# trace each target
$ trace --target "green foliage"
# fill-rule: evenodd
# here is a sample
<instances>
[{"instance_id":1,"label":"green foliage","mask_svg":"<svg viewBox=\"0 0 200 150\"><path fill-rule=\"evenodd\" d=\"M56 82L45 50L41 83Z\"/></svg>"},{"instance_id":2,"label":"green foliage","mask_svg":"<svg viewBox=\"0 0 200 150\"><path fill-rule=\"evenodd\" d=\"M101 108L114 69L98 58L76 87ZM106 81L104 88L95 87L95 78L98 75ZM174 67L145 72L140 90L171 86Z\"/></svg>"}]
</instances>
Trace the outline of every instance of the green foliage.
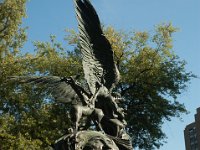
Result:
<instances>
[{"instance_id":1,"label":"green foliage","mask_svg":"<svg viewBox=\"0 0 200 150\"><path fill-rule=\"evenodd\" d=\"M16 150L32 149L37 150L41 149L42 141L36 139L31 139L31 137L25 138L26 134L24 135L19 132L17 133L15 133L16 132L16 128L15 124L16 122L14 117L10 115L3 115L5 116L1 116L0 121L0 141L1 139L0 145L0 149L5 150ZM13 134L14 132L15 134Z\"/></svg>"},{"instance_id":2,"label":"green foliage","mask_svg":"<svg viewBox=\"0 0 200 150\"><path fill-rule=\"evenodd\" d=\"M21 25L22 21L22 17L24 17L26 16L25 9L26 0L4 0L4 2L2 3L0 3L0 62L3 56L10 54L15 55L23 45L23 44L26 40L26 36L25 32L26 28L24 28L18 27Z\"/></svg>"},{"instance_id":3,"label":"green foliage","mask_svg":"<svg viewBox=\"0 0 200 150\"><path fill-rule=\"evenodd\" d=\"M0 149L20 149L48 149L48 146L66 132L70 125L70 121L68 114L70 107L66 105L55 102L45 89L43 90L30 85L18 85L14 83L5 83L8 76L17 75L47 75L70 76L78 74L83 74L78 36L74 31L68 30L65 39L69 44L74 46L74 50L68 50L62 47L62 44L58 43L55 36L50 36L50 42L42 42L38 41L34 43L35 47L35 54L21 54L20 50L26 40L26 30L21 27L21 23L22 17L25 17L25 4L26 0L6 0L0 5L0 78ZM177 96L186 88L187 84L194 75L185 71L185 67L186 63L179 58L173 51L173 43L172 35L177 29L170 24L163 24L156 27L155 31L152 35L147 32L134 32L126 33L122 31L117 31L111 27L104 28L104 32L111 43L115 54L115 60L119 68L121 75L121 79L119 84L115 90L120 92L126 100L123 106L126 110L126 119L128 123L127 129L129 133L133 138L133 144L143 149L148 149L159 148L166 136L161 129L162 124L166 119L170 121L171 117L180 117L181 113L187 112L183 104L177 102Z\"/></svg>"},{"instance_id":4,"label":"green foliage","mask_svg":"<svg viewBox=\"0 0 200 150\"><path fill-rule=\"evenodd\" d=\"M80 57L78 57L79 54L75 51L73 52L64 50L64 49L61 45L61 44L55 41L55 36L51 36L50 38L51 42L35 42L34 44L36 48L36 55L33 63L36 71L38 71L43 74L55 75L60 76L72 76L82 71L81 61Z\"/></svg>"}]
</instances>

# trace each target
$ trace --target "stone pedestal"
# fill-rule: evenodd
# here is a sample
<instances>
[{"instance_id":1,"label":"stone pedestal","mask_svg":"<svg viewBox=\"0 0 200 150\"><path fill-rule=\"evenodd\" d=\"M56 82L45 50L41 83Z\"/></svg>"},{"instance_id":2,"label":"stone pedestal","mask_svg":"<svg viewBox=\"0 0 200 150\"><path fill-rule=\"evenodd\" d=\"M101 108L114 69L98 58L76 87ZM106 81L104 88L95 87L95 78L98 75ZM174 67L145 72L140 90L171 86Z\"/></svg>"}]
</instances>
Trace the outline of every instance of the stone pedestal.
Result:
<instances>
[{"instance_id":1,"label":"stone pedestal","mask_svg":"<svg viewBox=\"0 0 200 150\"><path fill-rule=\"evenodd\" d=\"M81 131L74 133L68 134L63 136L59 139L57 140L53 146L53 150L133 150L131 143L129 140L121 139L107 135L101 132L88 130L86 131Z\"/></svg>"}]
</instances>

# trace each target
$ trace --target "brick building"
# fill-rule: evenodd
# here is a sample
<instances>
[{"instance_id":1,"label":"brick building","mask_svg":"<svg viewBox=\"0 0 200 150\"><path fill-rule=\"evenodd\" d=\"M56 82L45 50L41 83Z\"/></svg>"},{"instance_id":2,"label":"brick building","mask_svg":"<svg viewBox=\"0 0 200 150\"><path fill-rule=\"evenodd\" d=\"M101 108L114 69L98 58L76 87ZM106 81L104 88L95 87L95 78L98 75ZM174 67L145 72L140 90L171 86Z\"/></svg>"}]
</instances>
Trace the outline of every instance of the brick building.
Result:
<instances>
[{"instance_id":1,"label":"brick building","mask_svg":"<svg viewBox=\"0 0 200 150\"><path fill-rule=\"evenodd\" d=\"M185 131L184 129L185 144L186 150L200 150L200 107L198 108L197 109L197 114L195 114L195 121L192 123L186 126Z\"/></svg>"}]
</instances>

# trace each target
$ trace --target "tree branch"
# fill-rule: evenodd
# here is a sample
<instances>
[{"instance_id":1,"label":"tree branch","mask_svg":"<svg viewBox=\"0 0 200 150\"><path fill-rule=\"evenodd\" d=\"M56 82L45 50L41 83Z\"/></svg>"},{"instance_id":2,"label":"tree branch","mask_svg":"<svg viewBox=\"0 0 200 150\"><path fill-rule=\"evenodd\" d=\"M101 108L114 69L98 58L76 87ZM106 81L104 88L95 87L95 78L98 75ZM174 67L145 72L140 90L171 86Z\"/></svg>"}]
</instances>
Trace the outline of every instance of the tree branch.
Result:
<instances>
[{"instance_id":1,"label":"tree branch","mask_svg":"<svg viewBox=\"0 0 200 150\"><path fill-rule=\"evenodd\" d=\"M0 36L0 38L3 38L4 34L3 33L8 27L8 20L7 18L4 26L0 31L0 34L3 34L1 35Z\"/></svg>"}]
</instances>

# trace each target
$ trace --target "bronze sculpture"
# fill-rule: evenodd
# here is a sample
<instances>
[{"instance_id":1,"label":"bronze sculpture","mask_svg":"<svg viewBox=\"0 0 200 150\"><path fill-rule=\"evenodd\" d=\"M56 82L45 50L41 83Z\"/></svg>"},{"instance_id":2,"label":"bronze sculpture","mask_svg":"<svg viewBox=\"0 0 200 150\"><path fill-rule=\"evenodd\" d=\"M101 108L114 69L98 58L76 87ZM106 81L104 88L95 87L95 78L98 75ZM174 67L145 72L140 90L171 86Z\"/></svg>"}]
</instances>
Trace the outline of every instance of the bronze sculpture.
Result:
<instances>
[{"instance_id":1,"label":"bronze sculpture","mask_svg":"<svg viewBox=\"0 0 200 150\"><path fill-rule=\"evenodd\" d=\"M87 91L82 87L81 87L77 81L71 77L46 76L42 77L34 77L22 76L20 77L16 76L10 77L11 80L18 81L21 83L32 83L38 85L45 85L57 101L68 103L74 103L71 112L71 117L73 124L72 128L69 129L69 133L57 140L53 146L55 150L90 150L88 149L103 150L109 149L116 150L131 150L132 148L130 138L125 130L126 122L124 119L124 110L117 105L124 99L119 94L113 91L113 89L119 80L119 72L114 61L113 51L109 42L104 35L102 31L100 22L95 10L89 0L74 0L80 36L80 42L82 57L82 61L85 78L89 87L89 91ZM91 130L91 120L94 124ZM84 119L82 124L79 122Z\"/></svg>"}]
</instances>

